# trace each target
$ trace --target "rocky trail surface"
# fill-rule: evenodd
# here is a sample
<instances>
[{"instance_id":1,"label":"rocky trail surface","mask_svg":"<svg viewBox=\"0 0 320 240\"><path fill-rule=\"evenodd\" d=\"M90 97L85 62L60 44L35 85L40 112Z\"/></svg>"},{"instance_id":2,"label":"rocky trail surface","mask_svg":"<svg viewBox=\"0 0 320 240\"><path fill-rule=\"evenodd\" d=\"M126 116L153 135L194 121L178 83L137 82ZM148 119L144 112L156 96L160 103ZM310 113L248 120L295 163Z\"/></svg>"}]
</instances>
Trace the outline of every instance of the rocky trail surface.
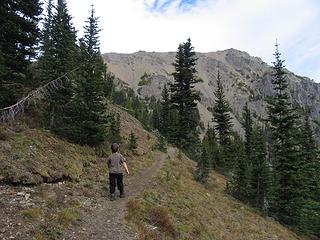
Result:
<instances>
[{"instance_id":1,"label":"rocky trail surface","mask_svg":"<svg viewBox=\"0 0 320 240\"><path fill-rule=\"evenodd\" d=\"M167 158L173 156L175 149L173 148L168 148L168 152L159 154L154 157L155 161L153 165L133 178L127 184L125 179L126 198L120 199L118 195L116 201L110 201L107 196L102 197L98 200L100 208L98 208L77 226L65 232L65 235L63 239L97 239L120 240L128 240L137 239L137 235L129 227L125 225L124 221L127 211L127 203L139 193L146 189L154 176L158 173Z\"/></svg>"}]
</instances>

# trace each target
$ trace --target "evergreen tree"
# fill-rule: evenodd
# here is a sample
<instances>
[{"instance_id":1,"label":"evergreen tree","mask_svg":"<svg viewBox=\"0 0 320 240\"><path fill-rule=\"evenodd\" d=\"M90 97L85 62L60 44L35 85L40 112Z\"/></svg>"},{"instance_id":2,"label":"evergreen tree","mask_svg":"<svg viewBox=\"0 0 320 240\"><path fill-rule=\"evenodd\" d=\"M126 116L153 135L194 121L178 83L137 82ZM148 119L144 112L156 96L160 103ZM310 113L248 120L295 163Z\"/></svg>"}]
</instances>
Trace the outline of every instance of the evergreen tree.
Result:
<instances>
[{"instance_id":1,"label":"evergreen tree","mask_svg":"<svg viewBox=\"0 0 320 240\"><path fill-rule=\"evenodd\" d=\"M132 132L131 131L129 138L129 147L128 145L129 150L133 151L133 150L137 149L138 145L137 144L137 139L134 133Z\"/></svg>"},{"instance_id":2,"label":"evergreen tree","mask_svg":"<svg viewBox=\"0 0 320 240\"><path fill-rule=\"evenodd\" d=\"M320 163L318 155L318 152L310 122L310 114L308 109L305 114L304 118L304 122L300 139L301 139L301 158L303 159L302 176L302 182L304 186L305 191L304 200L301 217L298 225L298 229L306 233L314 234L320 236L320 178L319 174L320 170Z\"/></svg>"},{"instance_id":3,"label":"evergreen tree","mask_svg":"<svg viewBox=\"0 0 320 240\"><path fill-rule=\"evenodd\" d=\"M201 158L200 159L198 163L197 168L195 175L195 179L201 183L206 183L208 179L209 175L210 167L210 165L207 152L205 148L202 148Z\"/></svg>"},{"instance_id":4,"label":"evergreen tree","mask_svg":"<svg viewBox=\"0 0 320 240\"><path fill-rule=\"evenodd\" d=\"M50 69L53 51L52 40L52 26L53 16L54 12L53 11L54 7L53 0L48 0L48 3L46 11L46 15L44 19L43 26L43 28L41 32L41 39L40 44L41 42L40 50L41 48L41 54L38 63L38 73L39 71L38 81L40 81L40 83L46 83L52 80L52 76L55 69L51 68Z\"/></svg>"},{"instance_id":5,"label":"evergreen tree","mask_svg":"<svg viewBox=\"0 0 320 240\"><path fill-rule=\"evenodd\" d=\"M41 11L40 1L38 0L23 1L3 0L0 4L0 27L1 31L0 44L0 109L11 105L23 96L30 87L33 87L33 79L29 70L31 64L31 60L35 57L36 53L35 49L39 39L39 31L38 24Z\"/></svg>"},{"instance_id":6,"label":"evergreen tree","mask_svg":"<svg viewBox=\"0 0 320 240\"><path fill-rule=\"evenodd\" d=\"M307 196L312 197L316 190L317 184L316 176L320 173L318 171L317 173L318 161L318 151L314 137L312 128L310 124L310 114L307 110L304 117L304 122L300 139L301 149L301 157L303 160L303 178L304 176L303 183L305 184L305 188L307 188Z\"/></svg>"},{"instance_id":7,"label":"evergreen tree","mask_svg":"<svg viewBox=\"0 0 320 240\"><path fill-rule=\"evenodd\" d=\"M197 59L189 38L187 42L180 44L177 51L175 63L173 64L175 68L175 72L173 73L174 81L170 86L172 108L176 109L178 114L178 123L176 127L175 139L176 139L175 143L183 149L192 152L191 147L198 143L199 139L197 128L199 124L199 119L197 119L197 102L200 101L200 93L194 90L195 84L201 81L196 76L197 71L196 68L196 61Z\"/></svg>"},{"instance_id":8,"label":"evergreen tree","mask_svg":"<svg viewBox=\"0 0 320 240\"><path fill-rule=\"evenodd\" d=\"M114 91L115 91L115 87L114 82L115 77L112 73L108 72L107 72L105 77L106 81L104 87L104 96L109 99L111 99Z\"/></svg>"},{"instance_id":9,"label":"evergreen tree","mask_svg":"<svg viewBox=\"0 0 320 240\"><path fill-rule=\"evenodd\" d=\"M276 45L274 68L273 66L274 72L272 82L275 94L269 104L268 109L269 121L274 145L273 147L274 151L273 162L275 174L275 200L272 207L273 213L278 217L280 221L290 225L296 225L299 218L304 191L301 185L301 177L300 172L302 164L298 154L297 136L296 115L295 110L292 106L288 93L288 83L285 77L284 60L281 60L281 55L278 50L278 45Z\"/></svg>"},{"instance_id":10,"label":"evergreen tree","mask_svg":"<svg viewBox=\"0 0 320 240\"><path fill-rule=\"evenodd\" d=\"M162 93L161 109L160 116L160 122L159 131L166 137L170 136L169 135L170 122L169 117L171 107L169 94L167 88L166 83L163 88ZM172 123L170 124L172 125L174 124Z\"/></svg>"},{"instance_id":11,"label":"evergreen tree","mask_svg":"<svg viewBox=\"0 0 320 240\"><path fill-rule=\"evenodd\" d=\"M230 168L232 164L232 160L230 156L230 150L229 148L231 144L232 123L230 113L230 108L229 104L225 98L225 96L220 76L220 72L218 72L217 83L217 88L214 94L216 99L215 100L215 104L213 110L213 121L215 124L215 129L217 134L217 138L219 145L219 155L217 160L217 164L220 168L224 169L226 168Z\"/></svg>"},{"instance_id":12,"label":"evergreen tree","mask_svg":"<svg viewBox=\"0 0 320 240\"><path fill-rule=\"evenodd\" d=\"M120 124L121 124L120 120L120 116L118 113L117 115L113 115L109 116L109 123L108 121L109 126L108 131L108 135L107 139L111 142L121 143L120 128Z\"/></svg>"},{"instance_id":13,"label":"evergreen tree","mask_svg":"<svg viewBox=\"0 0 320 240\"><path fill-rule=\"evenodd\" d=\"M152 115L152 125L153 129L158 129L158 131L161 127L160 128L161 122L161 115L160 117L161 111L161 106L160 102L158 102L151 108L153 108Z\"/></svg>"},{"instance_id":14,"label":"evergreen tree","mask_svg":"<svg viewBox=\"0 0 320 240\"><path fill-rule=\"evenodd\" d=\"M252 162L251 183L251 201L252 205L256 207L264 210L265 212L268 211L270 201L272 197L272 173L269 164L267 160L266 143L266 139L264 135L263 131L260 127L256 126L252 132L252 143L251 158Z\"/></svg>"},{"instance_id":15,"label":"evergreen tree","mask_svg":"<svg viewBox=\"0 0 320 240\"><path fill-rule=\"evenodd\" d=\"M70 117L70 107L69 103L74 94L74 85L72 81L75 77L73 71L76 69L78 57L78 48L76 44L76 33L71 21L72 19L68 12L67 6L65 0L58 0L56 11L52 18L51 29L51 37L49 53L43 44L42 49L44 59L39 61L45 61L41 66L41 70L45 74L39 74L42 76L47 73L46 78L42 81L50 81L58 78L68 73L68 78L64 78L60 87L51 94L48 111L49 125L50 129L64 136L68 128L67 124ZM50 64L45 64L46 62L50 62Z\"/></svg>"},{"instance_id":16,"label":"evergreen tree","mask_svg":"<svg viewBox=\"0 0 320 240\"><path fill-rule=\"evenodd\" d=\"M86 22L87 25L84 28L84 37L80 41L80 57L79 68L77 76L76 94L72 99L70 105L68 127L65 132L69 138L82 144L97 145L105 140L107 136L107 118L105 115L106 106L104 102L104 86L106 83L105 77L106 70L106 66L101 56L99 45L99 36L98 19L95 15L95 11L92 5L90 16Z\"/></svg>"},{"instance_id":17,"label":"evergreen tree","mask_svg":"<svg viewBox=\"0 0 320 240\"><path fill-rule=\"evenodd\" d=\"M248 104L247 102L243 109L243 116L244 122L243 126L245 131L245 155L249 165L251 165L252 161L252 136L253 126L253 122L250 109L248 108Z\"/></svg>"},{"instance_id":18,"label":"evergreen tree","mask_svg":"<svg viewBox=\"0 0 320 240\"><path fill-rule=\"evenodd\" d=\"M234 159L236 162L236 166L232 176L231 183L227 186L230 188L231 185L231 189L228 189L234 197L244 202L248 203L251 191L251 176L250 167L245 155L244 144L238 135L235 135L233 140L231 146L230 150L236 150L236 154L234 155Z\"/></svg>"},{"instance_id":19,"label":"evergreen tree","mask_svg":"<svg viewBox=\"0 0 320 240\"><path fill-rule=\"evenodd\" d=\"M243 109L243 125L245 133L244 149L240 139L234 138L233 142L231 146L235 144L236 141L239 141L238 146L240 146L237 152L237 156L234 157L238 159L237 164L233 174L232 182L231 183L232 189L231 191L233 196L242 201L248 203L250 199L252 191L251 186L251 182L252 158L253 144L252 139L253 123L251 113L248 107L247 102Z\"/></svg>"},{"instance_id":20,"label":"evergreen tree","mask_svg":"<svg viewBox=\"0 0 320 240\"><path fill-rule=\"evenodd\" d=\"M206 149L208 156L209 161L212 168L216 168L217 166L217 156L219 153L218 145L217 142L215 134L214 128L208 125L207 131L202 143L202 146Z\"/></svg>"}]
</instances>

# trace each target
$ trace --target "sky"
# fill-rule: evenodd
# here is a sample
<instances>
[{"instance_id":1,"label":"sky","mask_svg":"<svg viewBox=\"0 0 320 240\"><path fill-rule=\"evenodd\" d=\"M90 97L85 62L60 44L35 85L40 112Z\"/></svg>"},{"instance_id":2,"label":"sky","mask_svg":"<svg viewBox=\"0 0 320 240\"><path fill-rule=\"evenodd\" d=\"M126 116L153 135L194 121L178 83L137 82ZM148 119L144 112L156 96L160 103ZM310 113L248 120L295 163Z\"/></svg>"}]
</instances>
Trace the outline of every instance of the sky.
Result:
<instances>
[{"instance_id":1,"label":"sky","mask_svg":"<svg viewBox=\"0 0 320 240\"><path fill-rule=\"evenodd\" d=\"M186 41L190 37L196 52L209 52L233 48L248 52L251 56L259 57L270 65L274 59L273 55L276 39L280 45L279 48L287 68L299 75L306 76L320 83L320 0L314 0L67 0L69 12L73 17L73 23L78 31L78 35L81 36L85 19L89 16L90 5L93 4L100 19L101 53L109 52L128 53L140 51L152 51L161 52L176 51L179 44Z\"/></svg>"}]
</instances>

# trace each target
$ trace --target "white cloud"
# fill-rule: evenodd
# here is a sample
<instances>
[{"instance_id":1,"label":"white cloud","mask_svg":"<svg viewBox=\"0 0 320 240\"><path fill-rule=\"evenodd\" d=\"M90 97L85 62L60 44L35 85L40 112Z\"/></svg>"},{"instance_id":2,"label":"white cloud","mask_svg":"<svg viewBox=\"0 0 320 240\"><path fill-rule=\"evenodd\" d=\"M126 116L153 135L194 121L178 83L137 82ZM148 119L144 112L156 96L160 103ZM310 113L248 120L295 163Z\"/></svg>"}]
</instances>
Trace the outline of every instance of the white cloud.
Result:
<instances>
[{"instance_id":1,"label":"white cloud","mask_svg":"<svg viewBox=\"0 0 320 240\"><path fill-rule=\"evenodd\" d=\"M235 48L249 52L251 55L258 56L268 62L272 60L275 40L277 37L280 43L280 50L284 52L283 57L292 56L291 51L304 49L311 58L314 51L310 45L305 45L307 37L319 36L320 32L318 27L319 17L319 5L316 0L221 0L198 0L194 6L186 12L178 8L181 1L174 0L165 11L150 11L156 0L94 0L88 1L68 0L68 5L75 22L77 29L81 29L85 18L88 14L89 7L93 3L101 20L100 24L103 29L101 36L101 44L102 52L134 52L139 50L152 51L176 51L178 44L190 37L197 51L206 52L220 50L228 48ZM158 0L158 6L165 4L168 0ZM303 72L303 70L290 69L294 71ZM289 58L286 65L291 66ZM306 32L307 27L310 31Z\"/></svg>"}]
</instances>

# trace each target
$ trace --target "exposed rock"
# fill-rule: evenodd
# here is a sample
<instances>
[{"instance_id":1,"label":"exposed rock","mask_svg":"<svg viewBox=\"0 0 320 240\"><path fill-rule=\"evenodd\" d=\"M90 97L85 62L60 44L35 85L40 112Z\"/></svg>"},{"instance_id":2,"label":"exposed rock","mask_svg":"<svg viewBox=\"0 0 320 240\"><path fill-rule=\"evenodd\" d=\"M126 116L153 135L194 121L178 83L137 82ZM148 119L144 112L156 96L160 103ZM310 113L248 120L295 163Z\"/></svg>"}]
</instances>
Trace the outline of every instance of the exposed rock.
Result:
<instances>
[{"instance_id":1,"label":"exposed rock","mask_svg":"<svg viewBox=\"0 0 320 240\"><path fill-rule=\"evenodd\" d=\"M271 79L272 68L259 58L250 56L248 53L233 49L207 53L197 53L198 61L197 63L198 75L204 82L197 85L197 89L200 90L202 100L199 106L201 117L206 127L211 118L211 113L206 108L213 106L214 100L214 96L213 92L216 87L218 69L220 72L227 98L231 105L234 116L235 129L239 131L241 127L240 123L241 119L243 107L247 101L251 109L256 120L266 117L266 98L273 94ZM126 54L108 53L103 55L110 71L114 73L116 77L129 84L136 92L142 96L153 96L160 98L162 89L165 84L173 81L172 73L174 72L174 68L172 64L175 59L175 52L170 52L166 53L144 52L139 52L131 54ZM302 106L310 105L312 118L316 120L319 116L320 106L320 84L316 83L308 78L295 75L294 73L288 71L287 77L289 81L289 93L294 102ZM151 78L151 83L144 86L138 86L140 79L146 72ZM313 126L317 127L318 135L320 137L320 131L316 125Z\"/></svg>"}]
</instances>

